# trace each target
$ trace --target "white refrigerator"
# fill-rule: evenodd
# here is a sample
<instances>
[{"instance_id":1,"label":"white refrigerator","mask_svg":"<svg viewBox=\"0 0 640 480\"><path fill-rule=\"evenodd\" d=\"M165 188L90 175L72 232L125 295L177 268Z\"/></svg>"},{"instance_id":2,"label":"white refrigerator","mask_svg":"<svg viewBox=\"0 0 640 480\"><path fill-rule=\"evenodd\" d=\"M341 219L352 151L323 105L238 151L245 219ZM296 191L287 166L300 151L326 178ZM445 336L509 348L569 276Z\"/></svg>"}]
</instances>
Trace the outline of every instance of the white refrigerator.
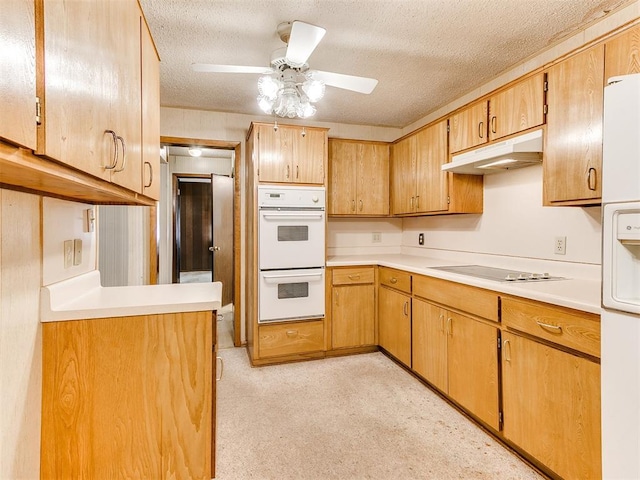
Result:
<instances>
[{"instance_id":1,"label":"white refrigerator","mask_svg":"<svg viewBox=\"0 0 640 480\"><path fill-rule=\"evenodd\" d=\"M640 479L640 74L612 77L605 88L604 107L602 197L603 204L602 295L601 328L602 339L601 350L602 434L603 479Z\"/></svg>"}]
</instances>

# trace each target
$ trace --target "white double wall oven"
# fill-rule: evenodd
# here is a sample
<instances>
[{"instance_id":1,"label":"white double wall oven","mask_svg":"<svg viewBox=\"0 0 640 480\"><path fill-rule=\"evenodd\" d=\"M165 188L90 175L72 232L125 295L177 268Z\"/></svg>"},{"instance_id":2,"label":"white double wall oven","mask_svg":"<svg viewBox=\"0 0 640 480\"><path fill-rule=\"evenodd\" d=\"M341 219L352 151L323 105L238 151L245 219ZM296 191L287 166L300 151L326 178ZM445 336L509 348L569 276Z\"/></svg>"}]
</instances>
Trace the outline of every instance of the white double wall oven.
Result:
<instances>
[{"instance_id":1,"label":"white double wall oven","mask_svg":"<svg viewBox=\"0 0 640 480\"><path fill-rule=\"evenodd\" d=\"M258 295L259 299L258 322L263 323L304 319L321 318L325 316L325 187L313 187L261 185L258 189L258 253L259 275Z\"/></svg>"}]
</instances>

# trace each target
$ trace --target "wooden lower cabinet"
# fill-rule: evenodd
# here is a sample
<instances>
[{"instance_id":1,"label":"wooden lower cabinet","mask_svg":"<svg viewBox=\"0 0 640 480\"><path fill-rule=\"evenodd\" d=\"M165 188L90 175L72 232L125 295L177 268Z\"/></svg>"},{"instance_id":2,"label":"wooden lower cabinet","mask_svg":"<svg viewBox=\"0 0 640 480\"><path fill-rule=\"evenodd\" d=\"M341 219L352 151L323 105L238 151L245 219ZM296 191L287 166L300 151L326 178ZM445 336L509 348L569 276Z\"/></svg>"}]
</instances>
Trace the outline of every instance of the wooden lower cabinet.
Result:
<instances>
[{"instance_id":1,"label":"wooden lower cabinet","mask_svg":"<svg viewBox=\"0 0 640 480\"><path fill-rule=\"evenodd\" d=\"M601 479L600 367L596 362L551 347L509 332L503 332L502 374L504 429L504 437L520 447L561 477L568 479Z\"/></svg>"},{"instance_id":2,"label":"wooden lower cabinet","mask_svg":"<svg viewBox=\"0 0 640 480\"><path fill-rule=\"evenodd\" d=\"M43 378L42 403L41 478L177 478L210 479L212 475L215 386L214 332L215 323L210 312L164 314L43 323Z\"/></svg>"},{"instance_id":3,"label":"wooden lower cabinet","mask_svg":"<svg viewBox=\"0 0 640 480\"><path fill-rule=\"evenodd\" d=\"M407 366L411 367L411 304L412 300L410 296L383 286L379 288L379 302L378 306L379 324L379 345L401 362Z\"/></svg>"},{"instance_id":4,"label":"wooden lower cabinet","mask_svg":"<svg viewBox=\"0 0 640 480\"><path fill-rule=\"evenodd\" d=\"M336 349L354 347L371 346L376 344L375 331L375 278L374 267L363 267L365 268L334 269L332 273L331 302L331 348Z\"/></svg>"},{"instance_id":5,"label":"wooden lower cabinet","mask_svg":"<svg viewBox=\"0 0 640 480\"><path fill-rule=\"evenodd\" d=\"M413 330L412 341L412 362L413 370L474 415L497 431L499 427L498 349L498 328L463 315L452 312L429 302L414 298L412 317Z\"/></svg>"}]
</instances>

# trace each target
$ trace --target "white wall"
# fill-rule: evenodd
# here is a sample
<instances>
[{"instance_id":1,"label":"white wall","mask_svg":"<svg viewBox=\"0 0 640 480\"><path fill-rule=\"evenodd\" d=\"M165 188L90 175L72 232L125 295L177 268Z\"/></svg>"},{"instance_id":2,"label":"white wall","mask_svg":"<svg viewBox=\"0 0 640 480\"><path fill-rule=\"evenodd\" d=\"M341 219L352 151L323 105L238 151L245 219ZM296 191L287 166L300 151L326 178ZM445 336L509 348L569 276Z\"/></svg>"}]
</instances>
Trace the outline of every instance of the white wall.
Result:
<instances>
[{"instance_id":1,"label":"white wall","mask_svg":"<svg viewBox=\"0 0 640 480\"><path fill-rule=\"evenodd\" d=\"M329 218L327 226L327 254L331 256L335 255L374 254L383 254L400 253L403 235L402 228L402 219L397 218L381 219L353 219ZM380 233L380 242L373 242L373 233Z\"/></svg>"}]
</instances>

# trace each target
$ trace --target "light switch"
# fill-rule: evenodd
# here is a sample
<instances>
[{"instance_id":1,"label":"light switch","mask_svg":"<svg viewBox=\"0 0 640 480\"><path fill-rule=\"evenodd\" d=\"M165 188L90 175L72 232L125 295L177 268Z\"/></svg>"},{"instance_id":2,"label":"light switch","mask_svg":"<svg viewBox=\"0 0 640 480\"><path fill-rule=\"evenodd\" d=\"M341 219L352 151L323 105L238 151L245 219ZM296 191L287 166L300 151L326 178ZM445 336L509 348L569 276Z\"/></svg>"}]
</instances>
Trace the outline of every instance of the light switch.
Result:
<instances>
[{"instance_id":1,"label":"light switch","mask_svg":"<svg viewBox=\"0 0 640 480\"><path fill-rule=\"evenodd\" d=\"M74 251L73 256L73 265L80 265L82 262L82 240L80 239L74 239L73 244Z\"/></svg>"},{"instance_id":2,"label":"light switch","mask_svg":"<svg viewBox=\"0 0 640 480\"><path fill-rule=\"evenodd\" d=\"M94 232L95 228L95 213L93 208L89 208L89 209L84 210L85 230L85 232L89 233Z\"/></svg>"},{"instance_id":3,"label":"light switch","mask_svg":"<svg viewBox=\"0 0 640 480\"><path fill-rule=\"evenodd\" d=\"M64 243L64 269L70 268L73 264L74 250L74 240L65 240Z\"/></svg>"}]
</instances>

